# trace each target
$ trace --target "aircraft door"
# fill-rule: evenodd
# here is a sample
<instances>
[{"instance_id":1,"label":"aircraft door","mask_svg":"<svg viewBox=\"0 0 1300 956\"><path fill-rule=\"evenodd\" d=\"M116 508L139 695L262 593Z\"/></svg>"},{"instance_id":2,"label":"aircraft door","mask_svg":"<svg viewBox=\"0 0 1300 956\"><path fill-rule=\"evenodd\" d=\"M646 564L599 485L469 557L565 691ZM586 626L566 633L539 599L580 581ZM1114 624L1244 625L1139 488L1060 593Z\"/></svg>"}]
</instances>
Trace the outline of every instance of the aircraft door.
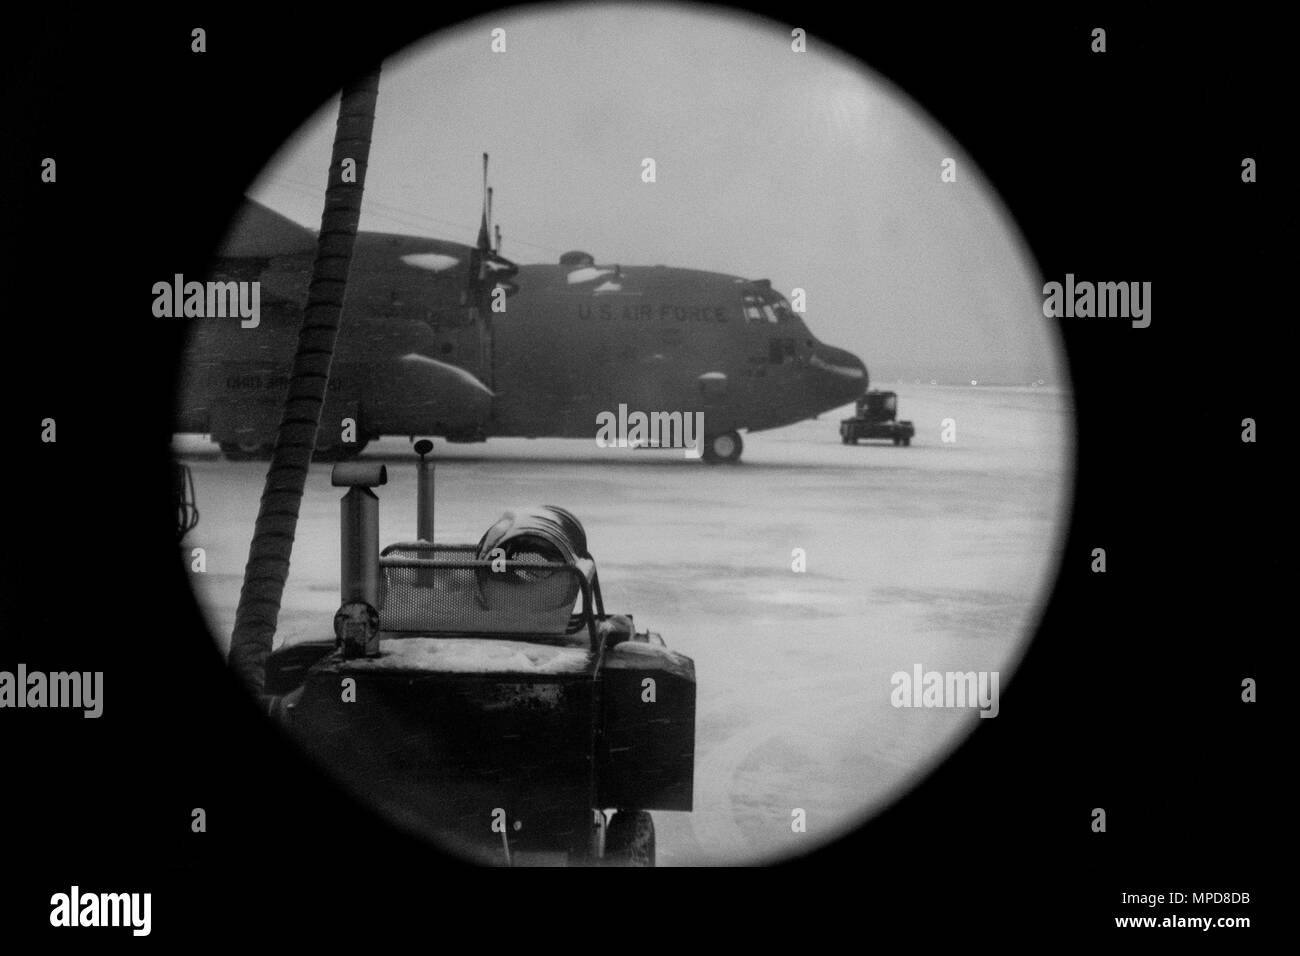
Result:
<instances>
[{"instance_id":1,"label":"aircraft door","mask_svg":"<svg viewBox=\"0 0 1300 956\"><path fill-rule=\"evenodd\" d=\"M769 336L768 341L768 364L780 365L788 361L792 361L796 354L794 337L785 337Z\"/></svg>"}]
</instances>

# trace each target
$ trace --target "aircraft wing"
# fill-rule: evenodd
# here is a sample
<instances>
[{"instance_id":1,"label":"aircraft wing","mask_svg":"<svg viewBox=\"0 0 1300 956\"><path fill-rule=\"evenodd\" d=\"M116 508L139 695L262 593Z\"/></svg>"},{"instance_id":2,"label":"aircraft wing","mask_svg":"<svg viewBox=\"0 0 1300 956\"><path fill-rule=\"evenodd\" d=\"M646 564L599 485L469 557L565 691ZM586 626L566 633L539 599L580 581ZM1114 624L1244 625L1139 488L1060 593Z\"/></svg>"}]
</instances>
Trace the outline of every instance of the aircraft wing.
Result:
<instances>
[{"instance_id":1,"label":"aircraft wing","mask_svg":"<svg viewBox=\"0 0 1300 956\"><path fill-rule=\"evenodd\" d=\"M218 258L269 258L316 253L318 233L246 197L216 253ZM363 231L358 234L362 244L369 238L389 242L397 256L409 260L408 264L438 272L468 269L474 248L463 243L440 239Z\"/></svg>"}]
</instances>

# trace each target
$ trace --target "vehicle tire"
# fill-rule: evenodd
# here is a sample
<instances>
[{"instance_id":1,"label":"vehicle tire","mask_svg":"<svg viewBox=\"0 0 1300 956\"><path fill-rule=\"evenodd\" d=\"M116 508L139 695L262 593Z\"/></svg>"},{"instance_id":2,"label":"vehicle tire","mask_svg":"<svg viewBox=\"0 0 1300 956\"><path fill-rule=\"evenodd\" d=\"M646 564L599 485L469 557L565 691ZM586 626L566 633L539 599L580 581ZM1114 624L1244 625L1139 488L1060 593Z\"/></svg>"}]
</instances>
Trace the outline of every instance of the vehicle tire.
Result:
<instances>
[{"instance_id":1,"label":"vehicle tire","mask_svg":"<svg viewBox=\"0 0 1300 956\"><path fill-rule=\"evenodd\" d=\"M739 460L743 449L743 443L740 434L733 430L711 436L706 436L704 440L703 458L708 464L729 463L734 463Z\"/></svg>"},{"instance_id":2,"label":"vehicle tire","mask_svg":"<svg viewBox=\"0 0 1300 956\"><path fill-rule=\"evenodd\" d=\"M899 446L903 441L899 437L895 437L891 440L895 446Z\"/></svg>"},{"instance_id":3,"label":"vehicle tire","mask_svg":"<svg viewBox=\"0 0 1300 956\"><path fill-rule=\"evenodd\" d=\"M273 444L268 442L248 441L250 442L220 442L219 446L223 455L227 460L237 462L264 460L269 460L273 450Z\"/></svg>"},{"instance_id":4,"label":"vehicle tire","mask_svg":"<svg viewBox=\"0 0 1300 956\"><path fill-rule=\"evenodd\" d=\"M614 813L605 834L605 848L602 865L611 866L655 867L655 835L652 817L649 812L641 810L619 810Z\"/></svg>"},{"instance_id":5,"label":"vehicle tire","mask_svg":"<svg viewBox=\"0 0 1300 956\"><path fill-rule=\"evenodd\" d=\"M329 463L350 460L358 455L369 444L369 439L364 439L353 443L342 443L326 446L318 446L313 454L313 461Z\"/></svg>"},{"instance_id":6,"label":"vehicle tire","mask_svg":"<svg viewBox=\"0 0 1300 956\"><path fill-rule=\"evenodd\" d=\"M902 441L903 446L910 446L910 437L906 437Z\"/></svg>"}]
</instances>

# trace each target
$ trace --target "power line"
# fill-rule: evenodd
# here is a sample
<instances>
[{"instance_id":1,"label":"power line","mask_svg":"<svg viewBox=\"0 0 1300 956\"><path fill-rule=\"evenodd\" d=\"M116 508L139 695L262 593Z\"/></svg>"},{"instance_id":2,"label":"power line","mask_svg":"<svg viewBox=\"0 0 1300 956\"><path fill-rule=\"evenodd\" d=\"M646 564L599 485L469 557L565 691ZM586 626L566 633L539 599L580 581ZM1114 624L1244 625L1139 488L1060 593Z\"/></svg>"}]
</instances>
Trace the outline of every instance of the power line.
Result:
<instances>
[{"instance_id":1,"label":"power line","mask_svg":"<svg viewBox=\"0 0 1300 956\"><path fill-rule=\"evenodd\" d=\"M376 198L372 190L368 188L363 199L363 211L370 212L378 218L397 224L415 228L435 225L456 230L464 234L472 234L473 228L464 224L445 220ZM269 180L291 188L296 188L300 193L313 199L320 199L324 193L323 189L282 174L268 176ZM557 248L535 243L509 235L510 241L557 256L562 252Z\"/></svg>"}]
</instances>

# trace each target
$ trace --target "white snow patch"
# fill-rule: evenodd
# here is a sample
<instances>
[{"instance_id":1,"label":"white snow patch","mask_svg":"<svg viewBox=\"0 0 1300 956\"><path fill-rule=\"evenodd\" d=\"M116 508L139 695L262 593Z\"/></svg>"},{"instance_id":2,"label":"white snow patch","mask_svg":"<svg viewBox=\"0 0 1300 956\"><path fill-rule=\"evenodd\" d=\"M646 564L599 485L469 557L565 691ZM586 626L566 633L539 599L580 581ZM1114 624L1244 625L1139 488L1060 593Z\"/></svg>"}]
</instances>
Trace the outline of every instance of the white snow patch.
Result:
<instances>
[{"instance_id":1,"label":"white snow patch","mask_svg":"<svg viewBox=\"0 0 1300 956\"><path fill-rule=\"evenodd\" d=\"M553 674L558 673L582 673L589 665L590 655L585 643L581 647L548 645L501 639L404 637L380 639L380 657L356 659L348 662L349 669L374 670L405 670L414 669L437 672Z\"/></svg>"},{"instance_id":2,"label":"white snow patch","mask_svg":"<svg viewBox=\"0 0 1300 956\"><path fill-rule=\"evenodd\" d=\"M409 353L401 357L400 361L407 364L423 366L453 379L478 392L490 397L495 395L486 385L469 371L458 366L443 362L418 353Z\"/></svg>"},{"instance_id":3,"label":"white snow patch","mask_svg":"<svg viewBox=\"0 0 1300 956\"><path fill-rule=\"evenodd\" d=\"M456 257L435 253L425 253L423 254L410 254L400 257L403 262L414 267L436 272L445 271L454 267L462 261Z\"/></svg>"},{"instance_id":4,"label":"white snow patch","mask_svg":"<svg viewBox=\"0 0 1300 956\"><path fill-rule=\"evenodd\" d=\"M601 269L594 267L582 267L574 270L568 273L567 280L568 284L578 284L593 281L603 276L612 274L614 269Z\"/></svg>"}]
</instances>

